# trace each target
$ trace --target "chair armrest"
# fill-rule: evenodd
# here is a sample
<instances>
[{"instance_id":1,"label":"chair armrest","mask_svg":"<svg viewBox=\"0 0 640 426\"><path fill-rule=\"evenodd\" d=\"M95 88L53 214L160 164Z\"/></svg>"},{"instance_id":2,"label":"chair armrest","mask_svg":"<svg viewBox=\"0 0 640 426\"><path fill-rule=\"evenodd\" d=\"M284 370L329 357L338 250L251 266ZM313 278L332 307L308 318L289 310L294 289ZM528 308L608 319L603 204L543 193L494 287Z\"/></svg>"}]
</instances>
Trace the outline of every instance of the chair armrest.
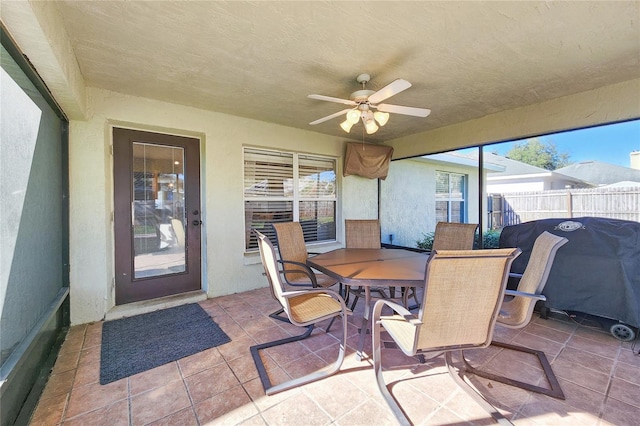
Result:
<instances>
[{"instance_id":1,"label":"chair armrest","mask_svg":"<svg viewBox=\"0 0 640 426\"><path fill-rule=\"evenodd\" d=\"M286 282L291 285L286 277L287 274L296 273L301 273L305 274L309 277L312 287L318 287L317 281L315 275L309 266L304 263L294 261L284 260L277 260L282 265L289 264L298 266L302 268L301 270L295 270L291 271L283 270L279 271L283 276Z\"/></svg>"},{"instance_id":2,"label":"chair armrest","mask_svg":"<svg viewBox=\"0 0 640 426\"><path fill-rule=\"evenodd\" d=\"M394 302L387 300L381 299L376 302L373 309L372 321L375 323L379 321L381 316L382 308L386 305L398 314L402 316L405 320L415 326L422 324L422 321L418 319L418 317L403 306Z\"/></svg>"},{"instance_id":3,"label":"chair armrest","mask_svg":"<svg viewBox=\"0 0 640 426\"><path fill-rule=\"evenodd\" d=\"M528 293L512 290L505 290L505 295L510 296L517 296L530 298L542 301L546 301L546 297L544 295L540 294L534 294Z\"/></svg>"}]
</instances>

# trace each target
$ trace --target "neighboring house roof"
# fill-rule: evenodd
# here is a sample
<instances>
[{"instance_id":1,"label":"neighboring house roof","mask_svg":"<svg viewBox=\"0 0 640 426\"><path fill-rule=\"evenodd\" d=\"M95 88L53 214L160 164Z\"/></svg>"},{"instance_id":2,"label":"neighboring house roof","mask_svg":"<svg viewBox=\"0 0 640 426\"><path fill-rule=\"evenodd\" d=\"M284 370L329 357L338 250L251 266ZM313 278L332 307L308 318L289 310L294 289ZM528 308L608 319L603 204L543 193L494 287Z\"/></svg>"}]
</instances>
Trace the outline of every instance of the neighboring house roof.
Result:
<instances>
[{"instance_id":1,"label":"neighboring house roof","mask_svg":"<svg viewBox=\"0 0 640 426\"><path fill-rule=\"evenodd\" d=\"M561 174L535 166L495 154L485 152L483 155L484 164L489 170L486 180L493 190L513 192L514 191L529 191L547 189L556 189L568 187L580 188L593 186L593 185L581 179ZM469 158L478 158L478 151L466 153ZM491 168L486 166L491 164Z\"/></svg>"},{"instance_id":2,"label":"neighboring house roof","mask_svg":"<svg viewBox=\"0 0 640 426\"><path fill-rule=\"evenodd\" d=\"M469 166L477 168L478 166L478 162L477 155L464 155L457 153L450 153L443 153L426 155L418 158L425 161L455 164L461 166ZM484 169L493 172L502 171L505 169L500 165L489 162L485 159L484 164Z\"/></svg>"},{"instance_id":3,"label":"neighboring house roof","mask_svg":"<svg viewBox=\"0 0 640 426\"><path fill-rule=\"evenodd\" d=\"M483 152L483 159L486 169L488 165L493 166L488 169L493 172L487 178L503 178L507 177L512 178L526 176L551 176L553 172L545 169L514 160L493 153ZM478 155L477 150L466 155L470 158L477 159Z\"/></svg>"},{"instance_id":4,"label":"neighboring house roof","mask_svg":"<svg viewBox=\"0 0 640 426\"><path fill-rule=\"evenodd\" d=\"M640 187L640 182L626 181L623 181L607 185L603 185L602 188L631 188Z\"/></svg>"},{"instance_id":5,"label":"neighboring house roof","mask_svg":"<svg viewBox=\"0 0 640 426\"><path fill-rule=\"evenodd\" d=\"M496 164L503 166L504 170L498 173L502 176L529 175L536 174L550 174L551 171L538 167L491 153L484 152L483 155L484 161L489 163ZM497 174L493 174L495 177Z\"/></svg>"},{"instance_id":6,"label":"neighboring house roof","mask_svg":"<svg viewBox=\"0 0 640 426\"><path fill-rule=\"evenodd\" d=\"M555 172L567 176L585 181L598 186L614 184L622 181L640 182L640 170L637 170L622 166L595 161L584 161L562 168L556 170Z\"/></svg>"}]
</instances>

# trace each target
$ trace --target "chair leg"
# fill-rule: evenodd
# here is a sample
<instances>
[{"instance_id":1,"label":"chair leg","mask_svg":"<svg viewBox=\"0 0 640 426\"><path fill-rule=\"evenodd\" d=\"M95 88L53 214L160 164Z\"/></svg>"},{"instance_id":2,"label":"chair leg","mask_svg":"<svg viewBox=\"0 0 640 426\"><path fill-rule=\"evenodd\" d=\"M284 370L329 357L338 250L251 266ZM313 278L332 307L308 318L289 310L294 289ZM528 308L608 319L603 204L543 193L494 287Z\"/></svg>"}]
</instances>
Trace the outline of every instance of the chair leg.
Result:
<instances>
[{"instance_id":1,"label":"chair leg","mask_svg":"<svg viewBox=\"0 0 640 426\"><path fill-rule=\"evenodd\" d=\"M411 423L395 399L389 391L383 377L381 362L381 325L377 321L373 326L373 336L372 341L373 361L374 371L378 387L385 401L398 421L401 426L411 426Z\"/></svg>"},{"instance_id":2,"label":"chair leg","mask_svg":"<svg viewBox=\"0 0 640 426\"><path fill-rule=\"evenodd\" d=\"M452 361L451 351L445 352L445 361L450 375L459 387L463 390L470 396L501 425L514 425L505 417L477 391L463 379L464 370L462 369L456 371ZM461 357L464 358L461 350L460 352Z\"/></svg>"},{"instance_id":3,"label":"chair leg","mask_svg":"<svg viewBox=\"0 0 640 426\"><path fill-rule=\"evenodd\" d=\"M381 341L380 337L381 327L379 323L373 324L373 358L374 370L378 387L387 404L400 424L404 426L409 426L412 424L402 409L389 391L384 381L381 364ZM464 380L461 372L456 372L452 360L450 351L445 352L445 361L450 375L459 387L467 393L501 425L514 425L506 418L492 405Z\"/></svg>"},{"instance_id":4,"label":"chair leg","mask_svg":"<svg viewBox=\"0 0 640 426\"><path fill-rule=\"evenodd\" d=\"M417 294L417 288L413 287L407 287L402 289L403 293L403 304L407 309L411 311L419 308L421 303L418 299ZM410 306L409 306L408 302L409 298L410 297L414 298L415 304ZM410 292L411 294L408 293Z\"/></svg>"},{"instance_id":5,"label":"chair leg","mask_svg":"<svg viewBox=\"0 0 640 426\"><path fill-rule=\"evenodd\" d=\"M270 314L269 313L269 317L277 320L290 323L290 322L289 318L285 315L283 316L279 314L285 313L283 308L280 308L280 309Z\"/></svg>"},{"instance_id":6,"label":"chair leg","mask_svg":"<svg viewBox=\"0 0 640 426\"><path fill-rule=\"evenodd\" d=\"M482 377L502 383L545 395L564 400L565 396L558 381L544 352L520 346L493 341L490 345L520 352L532 354L536 356L545 374L545 376L550 388L546 388L512 379L480 370L470 365L462 353L462 357L468 372L476 375Z\"/></svg>"},{"instance_id":7,"label":"chair leg","mask_svg":"<svg viewBox=\"0 0 640 426\"><path fill-rule=\"evenodd\" d=\"M330 321L325 331L327 334L330 330L330 329L336 318L335 315Z\"/></svg>"},{"instance_id":8,"label":"chair leg","mask_svg":"<svg viewBox=\"0 0 640 426\"><path fill-rule=\"evenodd\" d=\"M394 298L395 291L395 287L391 287L392 291L391 295L387 295L385 291L381 288L370 287L370 291L378 293L380 298L383 299L390 300ZM358 292L364 291L362 287L358 287L354 294L354 300L350 308L351 311L353 311L359 299ZM345 299L346 304L348 299Z\"/></svg>"},{"instance_id":9,"label":"chair leg","mask_svg":"<svg viewBox=\"0 0 640 426\"><path fill-rule=\"evenodd\" d=\"M350 308L351 312L352 311L354 310L356 305L359 298L359 296L354 294L354 299L352 304ZM361 287L359 287L358 290L359 291L363 288Z\"/></svg>"},{"instance_id":10,"label":"chair leg","mask_svg":"<svg viewBox=\"0 0 640 426\"><path fill-rule=\"evenodd\" d=\"M348 306L349 299L350 295L350 286L348 285L344 285L344 292L342 295L343 298L345 302L345 305ZM342 283L341 284L342 286Z\"/></svg>"},{"instance_id":11,"label":"chair leg","mask_svg":"<svg viewBox=\"0 0 640 426\"><path fill-rule=\"evenodd\" d=\"M342 364L345 356L347 332L347 317L342 315L343 339L340 345L337 361L328 368L276 385L272 385L263 362L259 353L260 350L285 344L305 339L310 335L314 327L314 324L307 326L306 332L300 335L261 344L250 347L250 351L264 389L266 395L270 395L325 378L337 372Z\"/></svg>"},{"instance_id":12,"label":"chair leg","mask_svg":"<svg viewBox=\"0 0 640 426\"><path fill-rule=\"evenodd\" d=\"M417 306L415 307L419 307L420 303L422 303L418 300L417 293L417 288L415 287L411 287L412 294L413 298L415 301Z\"/></svg>"}]
</instances>

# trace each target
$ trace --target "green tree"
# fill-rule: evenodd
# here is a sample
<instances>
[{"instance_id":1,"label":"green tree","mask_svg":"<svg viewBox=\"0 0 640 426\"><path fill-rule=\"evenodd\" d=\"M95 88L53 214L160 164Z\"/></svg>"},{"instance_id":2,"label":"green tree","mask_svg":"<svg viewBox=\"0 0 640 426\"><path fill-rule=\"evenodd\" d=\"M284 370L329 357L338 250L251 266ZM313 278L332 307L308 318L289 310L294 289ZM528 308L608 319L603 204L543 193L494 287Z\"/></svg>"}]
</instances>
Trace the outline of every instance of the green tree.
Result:
<instances>
[{"instance_id":1,"label":"green tree","mask_svg":"<svg viewBox=\"0 0 640 426\"><path fill-rule=\"evenodd\" d=\"M549 170L555 170L559 168L564 167L570 164L569 154L565 153L559 153L556 146L553 142L544 142L537 138L527 139L527 142L518 143L510 150L506 154L507 158Z\"/></svg>"}]
</instances>

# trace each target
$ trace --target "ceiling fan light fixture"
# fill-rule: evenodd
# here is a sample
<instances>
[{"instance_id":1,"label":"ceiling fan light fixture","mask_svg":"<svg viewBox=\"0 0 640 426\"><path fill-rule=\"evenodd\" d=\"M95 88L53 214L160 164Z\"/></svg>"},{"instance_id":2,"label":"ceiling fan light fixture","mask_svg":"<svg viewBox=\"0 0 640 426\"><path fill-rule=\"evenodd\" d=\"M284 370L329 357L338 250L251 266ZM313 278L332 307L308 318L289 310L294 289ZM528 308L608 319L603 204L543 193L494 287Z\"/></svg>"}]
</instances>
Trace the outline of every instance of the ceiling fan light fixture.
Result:
<instances>
[{"instance_id":1,"label":"ceiling fan light fixture","mask_svg":"<svg viewBox=\"0 0 640 426\"><path fill-rule=\"evenodd\" d=\"M370 74L359 74L356 80L363 88L354 92L347 99L315 94L309 94L308 98L348 105L347 108L309 123L312 126L346 114L345 121L339 125L345 132L349 133L353 125L362 122L368 135L378 131L380 126L385 126L390 119L389 112L418 117L426 117L431 113L429 109L381 103L387 99L411 87L411 83L403 79L397 79L376 91L367 89L365 85L370 81ZM370 108L376 109L375 113Z\"/></svg>"},{"instance_id":2,"label":"ceiling fan light fixture","mask_svg":"<svg viewBox=\"0 0 640 426\"><path fill-rule=\"evenodd\" d=\"M340 126L345 132L349 133L354 123L351 123L348 119L346 120L340 124Z\"/></svg>"},{"instance_id":3,"label":"ceiling fan light fixture","mask_svg":"<svg viewBox=\"0 0 640 426\"><path fill-rule=\"evenodd\" d=\"M372 119L365 121L365 129L367 133L368 134L372 134L376 132L379 128L378 126L373 119Z\"/></svg>"},{"instance_id":4,"label":"ceiling fan light fixture","mask_svg":"<svg viewBox=\"0 0 640 426\"><path fill-rule=\"evenodd\" d=\"M354 124L358 122L360 118L361 114L359 110L357 109L353 109L346 113L346 120L352 124Z\"/></svg>"},{"instance_id":5,"label":"ceiling fan light fixture","mask_svg":"<svg viewBox=\"0 0 640 426\"><path fill-rule=\"evenodd\" d=\"M375 111L374 116L375 120L378 122L379 126L383 126L388 122L389 118L389 113L379 111Z\"/></svg>"}]
</instances>

